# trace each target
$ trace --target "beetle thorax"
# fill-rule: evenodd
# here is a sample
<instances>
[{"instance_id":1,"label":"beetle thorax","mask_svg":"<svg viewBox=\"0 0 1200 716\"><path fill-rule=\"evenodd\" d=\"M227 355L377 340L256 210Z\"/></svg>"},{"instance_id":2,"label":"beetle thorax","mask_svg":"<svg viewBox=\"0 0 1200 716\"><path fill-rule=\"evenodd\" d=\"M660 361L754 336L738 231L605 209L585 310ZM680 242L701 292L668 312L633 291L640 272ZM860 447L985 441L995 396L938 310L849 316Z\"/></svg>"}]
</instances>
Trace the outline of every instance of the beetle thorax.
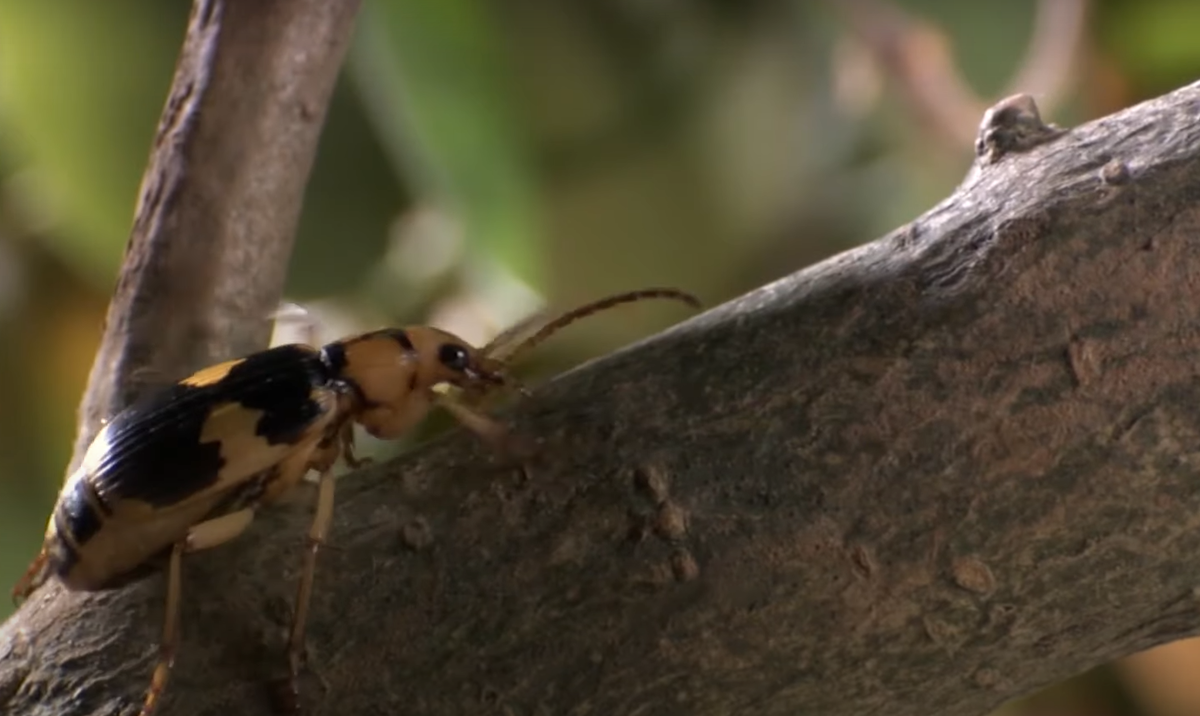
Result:
<instances>
[{"instance_id":1,"label":"beetle thorax","mask_svg":"<svg viewBox=\"0 0 1200 716\"><path fill-rule=\"evenodd\" d=\"M461 343L460 339L446 332L426 327L411 327L406 329L388 329L365 334L339 344L340 358L335 367L335 378L345 382L356 395L358 405L354 417L369 433L382 438L396 437L422 420L431 408L433 399L432 389L440 383L458 382L462 375L448 369L438 358L440 348L448 342Z\"/></svg>"}]
</instances>

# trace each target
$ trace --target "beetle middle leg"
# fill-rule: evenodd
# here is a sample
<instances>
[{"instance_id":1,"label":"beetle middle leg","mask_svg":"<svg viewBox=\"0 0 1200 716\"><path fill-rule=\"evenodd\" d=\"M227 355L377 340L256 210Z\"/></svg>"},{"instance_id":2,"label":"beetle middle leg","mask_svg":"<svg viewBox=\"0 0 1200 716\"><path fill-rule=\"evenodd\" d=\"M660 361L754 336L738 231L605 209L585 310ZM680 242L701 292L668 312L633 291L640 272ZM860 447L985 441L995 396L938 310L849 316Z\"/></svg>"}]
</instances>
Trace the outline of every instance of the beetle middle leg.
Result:
<instances>
[{"instance_id":1,"label":"beetle middle leg","mask_svg":"<svg viewBox=\"0 0 1200 716\"><path fill-rule=\"evenodd\" d=\"M305 554L288 643L289 691L298 700L299 685L298 680L306 649L305 638L305 628L312 595L317 555L321 546L325 543L332 518L334 499L334 480L331 470L325 469L320 475L314 516L308 534L308 548Z\"/></svg>"},{"instance_id":2,"label":"beetle middle leg","mask_svg":"<svg viewBox=\"0 0 1200 716\"><path fill-rule=\"evenodd\" d=\"M340 430L338 439L340 444L341 453L344 461L348 467L356 469L370 465L374 462L370 457L361 458L357 457L355 453L355 444L354 423L350 421L346 421Z\"/></svg>"},{"instance_id":3,"label":"beetle middle leg","mask_svg":"<svg viewBox=\"0 0 1200 716\"><path fill-rule=\"evenodd\" d=\"M295 713L299 712L299 677L306 650L305 629L312 596L318 552L325 542L332 519L334 500L334 481L331 469L346 447L347 435L343 426L331 426L320 440L308 448L297 451L293 457L281 467L281 483L296 480L310 470L318 470L319 476L315 508L307 539L307 545L288 637L288 674L275 693L277 711Z\"/></svg>"},{"instance_id":4,"label":"beetle middle leg","mask_svg":"<svg viewBox=\"0 0 1200 716\"><path fill-rule=\"evenodd\" d=\"M233 539L243 532L253 519L254 512L251 507L203 522L192 527L184 539L172 546L168 568L168 580L163 633L160 644L160 654L141 711L141 716L150 716L156 708L167 683L174 661L177 649L179 629L179 612L181 600L181 564L183 554L211 548Z\"/></svg>"}]
</instances>

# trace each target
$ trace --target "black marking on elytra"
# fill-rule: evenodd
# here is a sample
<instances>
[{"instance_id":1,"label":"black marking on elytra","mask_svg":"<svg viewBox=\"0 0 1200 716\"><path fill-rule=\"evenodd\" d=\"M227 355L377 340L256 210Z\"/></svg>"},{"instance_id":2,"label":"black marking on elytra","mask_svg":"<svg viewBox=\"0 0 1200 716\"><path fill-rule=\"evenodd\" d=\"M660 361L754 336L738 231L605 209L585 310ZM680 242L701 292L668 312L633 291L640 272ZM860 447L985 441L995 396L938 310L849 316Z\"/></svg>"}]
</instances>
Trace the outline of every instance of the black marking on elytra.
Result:
<instances>
[{"instance_id":1,"label":"black marking on elytra","mask_svg":"<svg viewBox=\"0 0 1200 716\"><path fill-rule=\"evenodd\" d=\"M226 376L213 383L198 386L179 383L143 399L117 415L103 430L99 439L107 440L107 450L89 477L102 503L115 506L122 499L136 499L157 507L170 506L215 484L224 465L219 441L199 442L204 429L216 406L231 403L264 412L257 425L257 433L272 444L295 441L324 410L312 398L313 388L323 385L331 378L317 350L303 345L286 345L253 354L232 367Z\"/></svg>"},{"instance_id":2,"label":"black marking on elytra","mask_svg":"<svg viewBox=\"0 0 1200 716\"><path fill-rule=\"evenodd\" d=\"M340 376L347 364L347 360L345 348L345 343L338 341L326 345L321 350L320 357L326 369L331 376Z\"/></svg>"},{"instance_id":3,"label":"black marking on elytra","mask_svg":"<svg viewBox=\"0 0 1200 716\"><path fill-rule=\"evenodd\" d=\"M324 412L325 408L313 397L314 389L324 386L332 376L318 353L306 348L302 354L292 353L290 359L281 362L275 351L265 351L251 355L233 367L223 382L232 382L245 386L229 399L251 410L257 410L263 413L256 427L256 434L272 445L295 443L302 437L310 424Z\"/></svg>"},{"instance_id":4,"label":"black marking on elytra","mask_svg":"<svg viewBox=\"0 0 1200 716\"><path fill-rule=\"evenodd\" d=\"M93 502L89 500L90 485L83 479L74 479L74 485L62 497L58 504L55 517L56 527L61 534L69 535L76 545L84 545L101 529L102 521Z\"/></svg>"},{"instance_id":5,"label":"black marking on elytra","mask_svg":"<svg viewBox=\"0 0 1200 716\"><path fill-rule=\"evenodd\" d=\"M48 571L61 578L66 576L79 562L79 553L60 532L57 538L51 541L47 546L47 565Z\"/></svg>"}]
</instances>

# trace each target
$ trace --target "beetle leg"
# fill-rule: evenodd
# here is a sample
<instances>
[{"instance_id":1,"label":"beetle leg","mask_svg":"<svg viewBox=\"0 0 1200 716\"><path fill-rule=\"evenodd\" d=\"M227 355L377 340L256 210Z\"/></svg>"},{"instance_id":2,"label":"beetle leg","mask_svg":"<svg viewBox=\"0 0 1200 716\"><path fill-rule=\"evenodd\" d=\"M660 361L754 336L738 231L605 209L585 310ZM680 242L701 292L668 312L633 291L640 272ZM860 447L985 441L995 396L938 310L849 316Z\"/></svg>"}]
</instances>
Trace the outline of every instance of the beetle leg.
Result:
<instances>
[{"instance_id":1,"label":"beetle leg","mask_svg":"<svg viewBox=\"0 0 1200 716\"><path fill-rule=\"evenodd\" d=\"M179 628L179 611L181 599L181 562L183 554L210 548L231 540L243 532L253 519L254 511L248 508L212 519L193 526L185 538L172 547L168 569L168 580L163 634L160 643L160 654L141 711L141 716L150 716L156 708L167 683L175 659Z\"/></svg>"},{"instance_id":2,"label":"beetle leg","mask_svg":"<svg viewBox=\"0 0 1200 716\"><path fill-rule=\"evenodd\" d=\"M14 605L18 606L31 595L33 591L46 581L47 577L49 555L47 550L43 545L38 554L14 587L11 594Z\"/></svg>"},{"instance_id":3,"label":"beetle leg","mask_svg":"<svg viewBox=\"0 0 1200 716\"><path fill-rule=\"evenodd\" d=\"M341 454L345 462L350 468L355 469L369 465L373 462L371 458L358 458L354 453L354 447L355 437L352 421L347 420L341 429L338 438L340 445Z\"/></svg>"},{"instance_id":4,"label":"beetle leg","mask_svg":"<svg viewBox=\"0 0 1200 716\"><path fill-rule=\"evenodd\" d=\"M185 540L176 543L172 548L168 570L168 583L163 634L160 643L160 654L141 711L141 716L150 716L156 708L167 683L174 661L177 643L181 586L181 558L186 544Z\"/></svg>"},{"instance_id":5,"label":"beetle leg","mask_svg":"<svg viewBox=\"0 0 1200 716\"><path fill-rule=\"evenodd\" d=\"M499 423L489 416L451 397L443 395L436 395L435 402L450 413L463 425L474 432L490 445L499 450L504 451L508 431Z\"/></svg>"},{"instance_id":6,"label":"beetle leg","mask_svg":"<svg viewBox=\"0 0 1200 716\"><path fill-rule=\"evenodd\" d=\"M312 593L317 553L324 543L331 523L334 501L334 480L329 465L320 465L321 472L318 484L318 492L313 520L308 535L308 549L305 556L289 637L288 648L289 677L286 694L290 710L295 710L299 700L299 675L306 648L304 634ZM333 462L339 453L334 451L331 459L319 455L313 462Z\"/></svg>"},{"instance_id":7,"label":"beetle leg","mask_svg":"<svg viewBox=\"0 0 1200 716\"><path fill-rule=\"evenodd\" d=\"M445 395L438 395L435 399L436 403L449 412L463 425L475 433L490 447L506 459L516 463L521 472L528 476L528 462L536 450L535 446L520 437L509 432L504 426L488 415Z\"/></svg>"}]
</instances>

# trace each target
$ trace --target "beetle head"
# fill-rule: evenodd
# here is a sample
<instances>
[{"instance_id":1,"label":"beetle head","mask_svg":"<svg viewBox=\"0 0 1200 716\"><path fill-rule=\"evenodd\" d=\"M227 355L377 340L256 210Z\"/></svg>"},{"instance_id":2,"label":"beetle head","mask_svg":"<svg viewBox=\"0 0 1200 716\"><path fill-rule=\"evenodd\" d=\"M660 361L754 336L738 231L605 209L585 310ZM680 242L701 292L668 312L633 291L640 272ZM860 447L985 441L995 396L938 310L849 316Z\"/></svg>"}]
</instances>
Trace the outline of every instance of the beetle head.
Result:
<instances>
[{"instance_id":1,"label":"beetle head","mask_svg":"<svg viewBox=\"0 0 1200 716\"><path fill-rule=\"evenodd\" d=\"M439 329L423 326L378 330L326 346L321 354L333 378L346 385L352 397L354 419L373 435L382 438L398 437L425 417L437 398L435 387L449 383L462 391L460 405L473 406L502 388L524 389L507 374L507 367L517 357L577 320L618 305L648 299L672 299L698 308L700 302L691 295L675 289L655 288L612 295L582 306L553 318L535 316L507 330L483 348L475 348L457 336Z\"/></svg>"},{"instance_id":2,"label":"beetle head","mask_svg":"<svg viewBox=\"0 0 1200 716\"><path fill-rule=\"evenodd\" d=\"M493 359L454 334L431 327L414 326L401 329L382 329L326 346L324 353L336 377L350 388L356 406L355 419L376 437L394 438L411 428L425 416L433 405L436 387L447 384L461 388L467 395L481 397L507 384L503 361Z\"/></svg>"}]
</instances>

